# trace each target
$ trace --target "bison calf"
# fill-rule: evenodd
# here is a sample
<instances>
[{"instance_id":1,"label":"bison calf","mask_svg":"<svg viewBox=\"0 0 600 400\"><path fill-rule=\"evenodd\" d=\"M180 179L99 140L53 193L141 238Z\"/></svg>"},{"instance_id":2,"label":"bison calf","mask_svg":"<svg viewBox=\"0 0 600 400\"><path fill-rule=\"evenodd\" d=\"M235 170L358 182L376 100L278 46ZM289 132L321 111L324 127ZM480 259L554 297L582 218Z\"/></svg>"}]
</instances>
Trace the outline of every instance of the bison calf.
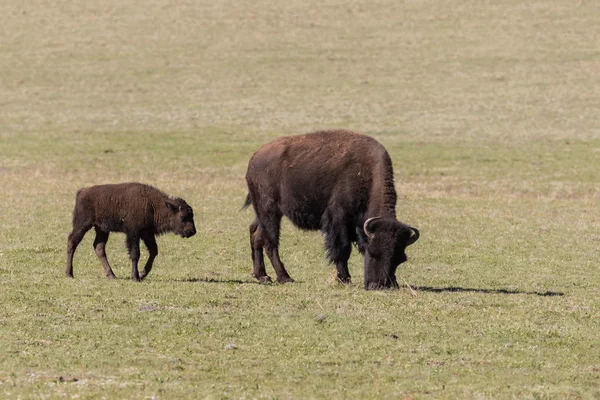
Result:
<instances>
[{"instance_id":1,"label":"bison calf","mask_svg":"<svg viewBox=\"0 0 600 400\"><path fill-rule=\"evenodd\" d=\"M132 264L132 279L139 282L150 272L154 260L158 253L155 235L172 232L188 239L196 233L193 217L193 210L183 199L169 196L163 192L151 186L138 183L123 183L100 185L80 189L77 193L73 216L73 231L68 235L66 271L67 277L73 277L73 267L72 263L74 252L88 230L95 227L96 237L93 244L96 255L98 256L108 278L114 280L115 276L107 260L105 248L110 232L122 232L126 234L126 244ZM149 257L142 273L137 272L140 255L139 239L143 240L149 252Z\"/></svg>"},{"instance_id":2,"label":"bison calf","mask_svg":"<svg viewBox=\"0 0 600 400\"><path fill-rule=\"evenodd\" d=\"M264 247L277 276L277 281L283 283L292 281L279 257L278 250L281 218L285 216L301 229L323 231L328 258L337 268L337 277L340 282L350 283L348 264L353 242L364 256L364 289L375 289L398 286L395 274L398 265L406 260L405 248L418 240L420 234L417 229L399 222L396 218L396 193L391 159L383 146L371 137L347 131L333 131L322 131L300 136L282 137L262 146L250 159L246 176L249 192L245 206L252 204L257 218L250 226L250 238L254 268L253 275L261 282L271 281L265 270L263 251Z\"/></svg>"}]
</instances>

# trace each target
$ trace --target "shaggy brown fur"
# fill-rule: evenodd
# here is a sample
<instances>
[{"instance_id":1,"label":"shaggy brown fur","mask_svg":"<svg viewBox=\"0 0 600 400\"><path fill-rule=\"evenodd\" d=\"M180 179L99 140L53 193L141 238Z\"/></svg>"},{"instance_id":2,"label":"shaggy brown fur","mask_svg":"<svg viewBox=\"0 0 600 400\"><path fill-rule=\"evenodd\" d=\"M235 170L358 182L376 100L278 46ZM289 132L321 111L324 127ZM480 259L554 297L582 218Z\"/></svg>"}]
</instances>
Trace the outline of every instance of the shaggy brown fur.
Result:
<instances>
[{"instance_id":1,"label":"shaggy brown fur","mask_svg":"<svg viewBox=\"0 0 600 400\"><path fill-rule=\"evenodd\" d=\"M339 281L345 283L351 282L347 264L351 251L351 244L355 241L360 252L365 254L365 289L397 286L395 272L398 265L406 260L404 249L418 239L418 230L397 221L395 212L396 196L391 159L383 146L371 137L344 130L316 132L304 135L279 138L262 146L250 159L246 176L249 192L245 206L252 204L257 218L250 226L251 249L254 266L253 274L260 282L271 281L265 270L263 254L264 247L277 275L277 282L292 282L278 254L278 249L281 217L286 216L299 228L309 230L321 230L325 236L325 244L329 260L336 265ZM371 217L379 217L368 224L368 233L363 230L364 223Z\"/></svg>"},{"instance_id":2,"label":"shaggy brown fur","mask_svg":"<svg viewBox=\"0 0 600 400\"><path fill-rule=\"evenodd\" d=\"M105 248L110 232L122 232L126 234L126 243L132 263L132 279L139 282L150 272L154 260L158 253L155 235L172 232L186 238L193 236L196 232L193 217L193 210L183 199L171 197L152 186L138 183L123 183L93 186L81 189L77 192L73 218L73 231L68 235L66 273L67 277L73 277L73 267L72 263L74 252L87 231L94 226L96 234L93 246L108 278L116 278L106 258ZM149 252L149 257L142 273L138 274L138 263L140 256L139 240L143 240Z\"/></svg>"}]
</instances>

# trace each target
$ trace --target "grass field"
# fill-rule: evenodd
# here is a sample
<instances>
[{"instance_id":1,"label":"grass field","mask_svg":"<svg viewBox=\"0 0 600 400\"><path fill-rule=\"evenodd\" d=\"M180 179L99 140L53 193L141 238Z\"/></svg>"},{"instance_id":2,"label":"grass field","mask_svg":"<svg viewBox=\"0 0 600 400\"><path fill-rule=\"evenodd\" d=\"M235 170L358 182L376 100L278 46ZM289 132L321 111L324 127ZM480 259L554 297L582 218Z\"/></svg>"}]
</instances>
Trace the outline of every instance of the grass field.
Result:
<instances>
[{"instance_id":1,"label":"grass field","mask_svg":"<svg viewBox=\"0 0 600 400\"><path fill-rule=\"evenodd\" d=\"M0 10L0 398L193 398L588 399L600 397L600 176L600 7L595 1L387 1L256 2L131 0L97 2L4 0ZM250 275L251 266L248 231L253 212L240 210L246 195L244 176L249 157L263 143L281 135L341 127L373 135L387 147L395 166L399 219L420 229L421 239L408 249L409 260L397 272L418 292L415 298L404 285L400 290L369 292L362 290L362 257L352 254L353 286L333 284L333 269L325 261L321 235L283 226L281 256L296 284L258 285ZM85 185L141 180L187 200L195 209L198 234L187 241L169 234L158 239L160 254L147 281L132 283L123 235L113 234L106 250L118 280L108 281L92 249L93 234L87 235L74 257L74 281L64 278L65 249L76 190Z\"/></svg>"}]
</instances>

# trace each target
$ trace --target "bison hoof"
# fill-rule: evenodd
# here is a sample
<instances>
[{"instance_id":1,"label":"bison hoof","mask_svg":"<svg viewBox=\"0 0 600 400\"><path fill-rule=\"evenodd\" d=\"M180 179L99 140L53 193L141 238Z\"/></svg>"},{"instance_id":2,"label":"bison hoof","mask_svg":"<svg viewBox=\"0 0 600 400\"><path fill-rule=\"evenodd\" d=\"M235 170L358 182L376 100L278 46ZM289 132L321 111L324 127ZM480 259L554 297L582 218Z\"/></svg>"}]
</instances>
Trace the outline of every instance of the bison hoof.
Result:
<instances>
[{"instance_id":1,"label":"bison hoof","mask_svg":"<svg viewBox=\"0 0 600 400\"><path fill-rule=\"evenodd\" d=\"M74 278L74 275L72 274L67 273L66 276L68 278Z\"/></svg>"},{"instance_id":2,"label":"bison hoof","mask_svg":"<svg viewBox=\"0 0 600 400\"><path fill-rule=\"evenodd\" d=\"M283 276L285 277L277 277L277 282L283 284L287 283L291 283L295 282L294 279L288 276Z\"/></svg>"},{"instance_id":3,"label":"bison hoof","mask_svg":"<svg viewBox=\"0 0 600 400\"><path fill-rule=\"evenodd\" d=\"M337 279L338 283L343 284L351 284L351 278L349 277L337 277Z\"/></svg>"}]
</instances>

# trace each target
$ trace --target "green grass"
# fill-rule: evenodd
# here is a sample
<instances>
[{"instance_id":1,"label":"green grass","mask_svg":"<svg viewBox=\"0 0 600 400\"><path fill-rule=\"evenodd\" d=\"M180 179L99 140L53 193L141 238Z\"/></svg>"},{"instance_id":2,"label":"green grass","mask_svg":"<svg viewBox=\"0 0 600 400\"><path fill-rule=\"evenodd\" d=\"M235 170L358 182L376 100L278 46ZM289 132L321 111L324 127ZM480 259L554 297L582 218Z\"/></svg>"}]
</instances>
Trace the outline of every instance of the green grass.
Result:
<instances>
[{"instance_id":1,"label":"green grass","mask_svg":"<svg viewBox=\"0 0 600 400\"><path fill-rule=\"evenodd\" d=\"M598 31L600 11L594 2L527 1L322 2L317 6L298 1L233 3L213 2L119 1L86 4L71 1L27 3L7 0L0 8L0 398L466 398L583 399L600 397L600 270L597 263L600 238L599 186L600 120ZM362 258L354 254L349 262L354 285L338 286L325 260L321 235L299 231L285 221L280 254L296 284L257 285L251 274L248 229L253 212L240 210L246 195L244 176L248 158L261 144L279 136L337 126L373 135L387 147L395 164L399 219L420 229L422 238L408 250L409 261L397 273L417 290L415 298L405 286L393 291L362 291ZM75 255L73 281L64 277L66 243L76 189L93 184L141 180L187 200L194 207L198 234L187 241L170 234L159 238L159 255L146 282L132 283L123 235L112 234L106 250L119 280L107 281L92 249L93 234L86 236Z\"/></svg>"}]
</instances>

